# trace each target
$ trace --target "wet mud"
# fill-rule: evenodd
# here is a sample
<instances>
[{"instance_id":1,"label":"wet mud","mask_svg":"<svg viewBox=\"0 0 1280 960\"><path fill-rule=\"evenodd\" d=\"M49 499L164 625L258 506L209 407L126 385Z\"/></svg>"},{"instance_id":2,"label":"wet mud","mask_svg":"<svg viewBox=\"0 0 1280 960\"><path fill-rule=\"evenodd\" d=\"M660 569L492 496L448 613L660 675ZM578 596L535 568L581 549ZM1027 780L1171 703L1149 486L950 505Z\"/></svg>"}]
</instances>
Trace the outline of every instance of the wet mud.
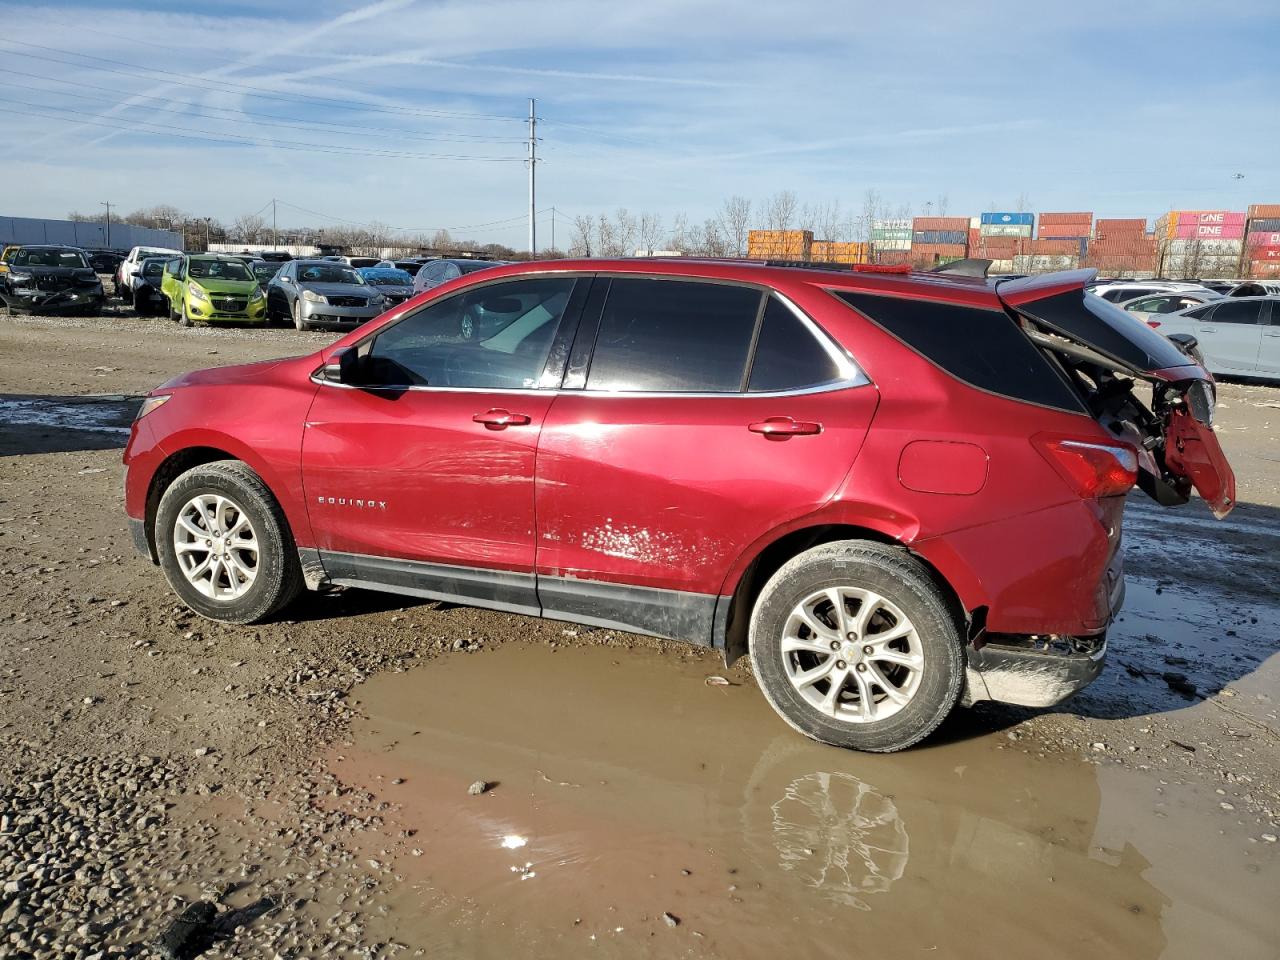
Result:
<instances>
[{"instance_id":1,"label":"wet mud","mask_svg":"<svg viewBox=\"0 0 1280 960\"><path fill-rule=\"evenodd\" d=\"M1274 904L1280 881L1274 847L1259 844L1222 814L1212 791L1067 757L1035 758L1007 748L1000 739L968 736L963 719L923 749L886 757L854 754L803 740L776 719L752 684L707 685L717 661L697 651L678 659L641 651L513 645L374 678L357 691L364 718L328 761L339 780L389 803L384 831L362 839L395 876L383 920L397 941L432 952L480 957L577 955L590 947L600 956L678 955L847 957L854 950L901 956L932 952L954 957L1019 956L1056 957L1264 956L1280 939ZM467 792L476 779L493 785L481 796Z\"/></svg>"}]
</instances>

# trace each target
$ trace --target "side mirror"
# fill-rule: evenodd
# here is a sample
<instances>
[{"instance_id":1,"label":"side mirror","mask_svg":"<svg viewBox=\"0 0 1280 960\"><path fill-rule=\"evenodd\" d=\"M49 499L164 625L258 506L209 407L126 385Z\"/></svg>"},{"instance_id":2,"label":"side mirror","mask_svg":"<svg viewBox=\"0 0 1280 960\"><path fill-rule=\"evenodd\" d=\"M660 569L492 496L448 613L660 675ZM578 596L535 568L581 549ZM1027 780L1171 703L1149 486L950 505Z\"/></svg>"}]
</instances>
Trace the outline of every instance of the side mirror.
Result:
<instances>
[{"instance_id":1,"label":"side mirror","mask_svg":"<svg viewBox=\"0 0 1280 960\"><path fill-rule=\"evenodd\" d=\"M1180 351L1199 364L1204 365L1204 357L1198 349L1198 339L1193 335L1186 333L1173 333L1166 337L1177 346Z\"/></svg>"},{"instance_id":2,"label":"side mirror","mask_svg":"<svg viewBox=\"0 0 1280 960\"><path fill-rule=\"evenodd\" d=\"M353 386L362 385L362 369L364 365L360 356L355 348L347 348L334 353L325 364L322 371L323 378L328 381Z\"/></svg>"}]
</instances>

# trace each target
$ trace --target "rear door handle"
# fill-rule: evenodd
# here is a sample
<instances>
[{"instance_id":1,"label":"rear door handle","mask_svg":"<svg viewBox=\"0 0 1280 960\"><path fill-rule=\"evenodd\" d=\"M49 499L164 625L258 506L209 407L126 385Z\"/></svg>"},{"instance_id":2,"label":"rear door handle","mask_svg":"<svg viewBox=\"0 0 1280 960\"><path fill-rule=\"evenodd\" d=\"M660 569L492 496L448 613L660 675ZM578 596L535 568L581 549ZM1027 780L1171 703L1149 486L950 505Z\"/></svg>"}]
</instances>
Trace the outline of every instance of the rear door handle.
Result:
<instances>
[{"instance_id":1,"label":"rear door handle","mask_svg":"<svg viewBox=\"0 0 1280 960\"><path fill-rule=\"evenodd\" d=\"M529 416L510 412L500 408L494 408L482 413L477 413L472 418L474 422L484 424L487 429L496 430L504 429L509 426L529 425L532 420Z\"/></svg>"},{"instance_id":2,"label":"rear door handle","mask_svg":"<svg viewBox=\"0 0 1280 960\"><path fill-rule=\"evenodd\" d=\"M753 432L761 434L772 440L784 440L796 435L812 435L819 434L823 428L820 422L799 421L789 417L772 417L765 420L750 423L747 428Z\"/></svg>"},{"instance_id":3,"label":"rear door handle","mask_svg":"<svg viewBox=\"0 0 1280 960\"><path fill-rule=\"evenodd\" d=\"M1197 332L1216 332L1216 329L1211 327L1199 327Z\"/></svg>"}]
</instances>

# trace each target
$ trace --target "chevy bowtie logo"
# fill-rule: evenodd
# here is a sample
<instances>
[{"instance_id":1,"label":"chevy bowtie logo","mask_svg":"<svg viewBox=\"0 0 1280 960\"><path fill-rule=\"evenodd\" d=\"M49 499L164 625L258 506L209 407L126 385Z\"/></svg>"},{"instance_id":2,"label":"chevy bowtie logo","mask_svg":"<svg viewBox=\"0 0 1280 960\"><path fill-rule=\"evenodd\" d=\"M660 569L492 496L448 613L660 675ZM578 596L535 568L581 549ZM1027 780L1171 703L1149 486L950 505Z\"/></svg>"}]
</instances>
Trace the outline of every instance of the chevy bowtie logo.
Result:
<instances>
[{"instance_id":1,"label":"chevy bowtie logo","mask_svg":"<svg viewBox=\"0 0 1280 960\"><path fill-rule=\"evenodd\" d=\"M370 499L324 496L318 496L317 500L320 505L331 505L349 507L354 507L360 509L375 509L384 510L388 507L386 501Z\"/></svg>"}]
</instances>

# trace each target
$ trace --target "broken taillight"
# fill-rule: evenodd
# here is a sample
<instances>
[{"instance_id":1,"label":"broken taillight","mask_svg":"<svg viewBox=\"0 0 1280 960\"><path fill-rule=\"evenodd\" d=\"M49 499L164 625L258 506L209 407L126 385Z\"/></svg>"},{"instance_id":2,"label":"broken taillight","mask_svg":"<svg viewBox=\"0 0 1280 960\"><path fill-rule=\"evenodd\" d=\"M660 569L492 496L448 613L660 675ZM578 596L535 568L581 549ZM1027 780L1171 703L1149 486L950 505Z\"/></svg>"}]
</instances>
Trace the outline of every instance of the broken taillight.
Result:
<instances>
[{"instance_id":1,"label":"broken taillight","mask_svg":"<svg viewBox=\"0 0 1280 960\"><path fill-rule=\"evenodd\" d=\"M1123 495L1137 482L1138 464L1136 451L1128 445L1114 445L1085 440L1038 435L1031 440L1037 449L1080 497L1087 499Z\"/></svg>"}]
</instances>

